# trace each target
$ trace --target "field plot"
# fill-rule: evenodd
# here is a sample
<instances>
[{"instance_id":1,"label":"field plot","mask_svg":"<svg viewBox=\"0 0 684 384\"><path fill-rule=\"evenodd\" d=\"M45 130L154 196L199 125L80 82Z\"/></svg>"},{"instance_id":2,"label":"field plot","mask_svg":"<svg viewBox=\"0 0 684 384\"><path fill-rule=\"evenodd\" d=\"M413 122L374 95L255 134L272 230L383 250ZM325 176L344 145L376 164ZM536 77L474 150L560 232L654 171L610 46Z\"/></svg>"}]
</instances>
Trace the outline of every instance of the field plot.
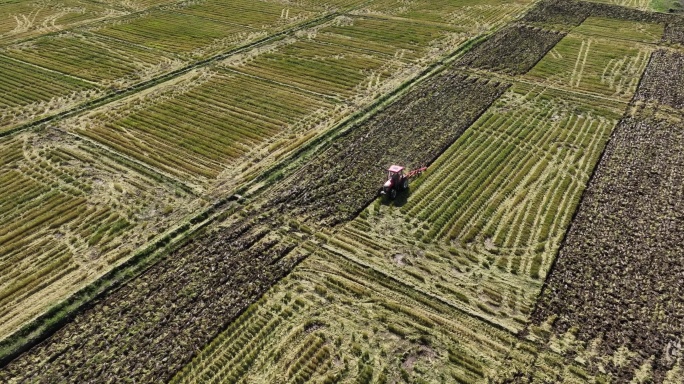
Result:
<instances>
[{"instance_id":1,"label":"field plot","mask_svg":"<svg viewBox=\"0 0 684 384\"><path fill-rule=\"evenodd\" d=\"M80 33L66 32L59 35L40 38L8 47L5 51L6 55L59 72L65 73L103 85L120 88L128 84L177 67L181 64L181 60L173 60L170 55L165 55L155 50L141 48L119 41L105 38L89 33Z\"/></svg>"},{"instance_id":2,"label":"field plot","mask_svg":"<svg viewBox=\"0 0 684 384\"><path fill-rule=\"evenodd\" d=\"M397 63L386 57L369 53L354 51L343 46L329 45L303 39L279 47L273 51L262 54L246 63L239 63L233 66L239 72L294 87L321 95L343 99L349 98L364 89L357 89L365 79L370 83L370 76L374 75L373 81L379 83L397 70Z\"/></svg>"},{"instance_id":3,"label":"field plot","mask_svg":"<svg viewBox=\"0 0 684 384\"><path fill-rule=\"evenodd\" d=\"M224 23L191 15L185 15L167 11L156 11L103 27L93 30L94 33L122 40L131 43L138 44L170 53L190 55L190 58L207 56L239 45L249 39L251 31L251 37L264 36L258 30L250 31L246 28L238 25ZM213 49L206 51L205 47L214 44Z\"/></svg>"},{"instance_id":4,"label":"field plot","mask_svg":"<svg viewBox=\"0 0 684 384\"><path fill-rule=\"evenodd\" d=\"M318 251L236 320L171 381L175 383L212 382L337 382L355 379L360 382L467 382L481 380L495 372L515 341L513 335L480 322L432 298L413 291L385 276L344 261L332 253ZM521 360L532 360L531 356L515 356Z\"/></svg>"},{"instance_id":5,"label":"field plot","mask_svg":"<svg viewBox=\"0 0 684 384\"><path fill-rule=\"evenodd\" d=\"M560 33L524 26L514 26L503 29L469 52L459 60L459 64L476 68L489 69L515 75L525 73L537 63L564 35Z\"/></svg>"},{"instance_id":6,"label":"field plot","mask_svg":"<svg viewBox=\"0 0 684 384\"><path fill-rule=\"evenodd\" d=\"M525 377L535 382L607 382L611 376L583 363L592 356L622 362L620 354L605 356L600 348L581 344L572 334L561 335L541 346L514 337L526 324L545 276L589 177L626 103L533 86L515 85L451 146L414 185L412 194L395 202L396 206L377 203L363 211L355 221L330 231L319 231L302 247L314 253L258 302L253 305L175 376L173 382L268 382L283 378L289 382L334 382L352 380L363 382L508 382ZM294 222L288 223L306 233L293 235L304 238L316 230ZM317 169L338 164L334 156L326 163L314 160ZM578 361L564 356L578 346ZM346 180L321 180L338 188ZM353 131L349 143L362 142ZM676 371L669 372L672 382L677 382ZM292 189L287 180L283 189Z\"/></svg>"},{"instance_id":7,"label":"field plot","mask_svg":"<svg viewBox=\"0 0 684 384\"><path fill-rule=\"evenodd\" d=\"M517 331L522 329L538 295L543 280L551 264L590 174L624 106L616 103L595 107L570 94L544 89L515 86L484 113L413 185L411 194L396 202L402 208L375 203L356 219L336 232L338 252L448 301L453 305Z\"/></svg>"},{"instance_id":8,"label":"field plot","mask_svg":"<svg viewBox=\"0 0 684 384\"><path fill-rule=\"evenodd\" d=\"M231 64L232 68L241 72L342 100L366 96L385 86L398 86L407 75L406 71L417 71L417 65L423 65L450 52L465 40L465 36L448 27L425 24L409 20L395 20L383 17L341 16L323 26L302 32L297 40L291 40L255 57Z\"/></svg>"},{"instance_id":9,"label":"field plot","mask_svg":"<svg viewBox=\"0 0 684 384\"><path fill-rule=\"evenodd\" d=\"M441 23L448 24L462 31L471 33L485 31L510 19L525 9L531 1L525 0L508 1L500 0L487 0L474 2L463 0L452 1L446 0L431 1L425 0L408 1L396 0L373 1L356 12L360 14L381 14L433 23Z\"/></svg>"},{"instance_id":10,"label":"field plot","mask_svg":"<svg viewBox=\"0 0 684 384\"><path fill-rule=\"evenodd\" d=\"M414 26L407 34L391 28L393 21L379 18L342 17L312 31L306 31L299 37L276 43L254 54L227 60L206 70L196 72L179 80L172 91L164 91L123 102L119 106L103 108L79 120L65 123L64 128L97 141L166 173L201 186L232 175L258 161L270 152L296 144L310 137L314 129L327 126L369 102L379 94L399 85L406 77L419 71L424 64L452 50L461 40L433 26L402 22Z\"/></svg>"},{"instance_id":11,"label":"field plot","mask_svg":"<svg viewBox=\"0 0 684 384\"><path fill-rule=\"evenodd\" d=\"M574 0L542 0L521 19L528 23L563 30L568 30L583 23L589 16L644 23L657 23L665 25L681 26L682 22L678 16L664 13L649 12L617 5L606 2L597 2Z\"/></svg>"},{"instance_id":12,"label":"field plot","mask_svg":"<svg viewBox=\"0 0 684 384\"><path fill-rule=\"evenodd\" d=\"M245 1L205 0L192 5L175 8L179 13L196 15L205 18L256 29L267 29L276 26L283 26L303 21L312 17L316 14L315 10L319 12L323 10L314 6L307 6L306 2L300 3L304 6L298 6L278 1Z\"/></svg>"},{"instance_id":13,"label":"field plot","mask_svg":"<svg viewBox=\"0 0 684 384\"><path fill-rule=\"evenodd\" d=\"M506 89L507 85L466 76L448 70L420 85L411 92L411 97L404 97L359 126L279 186L274 202L293 207L292 212L318 224L332 225L351 219L376 197L384 169L395 162L414 167L431 162L447 147Z\"/></svg>"},{"instance_id":14,"label":"field plot","mask_svg":"<svg viewBox=\"0 0 684 384\"><path fill-rule=\"evenodd\" d=\"M133 11L141 11L149 8L154 7L160 6L168 4L178 3L183 0L116 0L99 0L99 2L107 4L117 9L123 9Z\"/></svg>"},{"instance_id":15,"label":"field plot","mask_svg":"<svg viewBox=\"0 0 684 384\"><path fill-rule=\"evenodd\" d=\"M619 39L639 42L652 43L659 43L663 37L664 27L662 24L633 21L626 21L602 17L588 17L582 24L572 30L573 33L580 34L587 36L598 36L613 39Z\"/></svg>"},{"instance_id":16,"label":"field plot","mask_svg":"<svg viewBox=\"0 0 684 384\"><path fill-rule=\"evenodd\" d=\"M6 1L0 4L0 43L27 37L33 35L57 31L78 24L103 18L112 14L110 9L92 1L80 0L65 0L57 2L35 0L33 1Z\"/></svg>"},{"instance_id":17,"label":"field plot","mask_svg":"<svg viewBox=\"0 0 684 384\"><path fill-rule=\"evenodd\" d=\"M166 83L57 123L56 128L91 151L84 158L107 162L102 175L91 180L89 174L76 173L72 178L93 189L81 194L104 199L119 216L100 225L89 210L77 209L78 216L68 223L75 233L87 227L92 233L61 237L75 259L94 257L97 265L91 268L93 273L73 284L56 280L33 288L31 300L36 303L36 311L15 318L17 326L70 294L76 289L128 257L132 249L183 217L183 213L196 208L185 194L168 187L165 183L184 184L209 200L234 187L281 155L290 151L404 82L455 49L467 37L447 26L409 20L393 20L382 15L364 16L348 15L298 33L288 38L189 73ZM243 25L200 15L203 9L188 4L159 8L123 18L118 22L108 21L69 32L40 37L14 46L7 52L33 64L16 64L16 68L35 68L37 72L82 84L87 97L100 96L103 88L93 85L119 86L174 67L181 60L174 54L151 54L166 42L175 40L164 29L177 22L198 33L175 41L187 48L209 49L224 50L202 35L203 22L252 32L274 21L272 31L299 20L299 8L269 5L273 11L244 13ZM472 120L490 101L503 91L504 86L471 80L484 93L480 100L468 101L478 105L465 115ZM302 2L303 15L318 15L354 2ZM129 165L148 176L135 175L115 187L111 175L131 172ZM115 191L103 198L91 191L106 187ZM263 60L264 74L280 72L280 77L267 78L256 70ZM246 2L237 8L258 10L264 5ZM23 215L13 215L7 223L23 225ZM30 65L41 65L55 71L39 70ZM91 60L88 65L78 66L75 61ZM113 151L116 161L102 154ZM136 43L127 44L127 32ZM27 93L39 87L24 86ZM278 21L274 19L276 8L280 10ZM317 83L306 82L314 74ZM142 178L129 188L126 183ZM206 2L217 9L219 2ZM265 288L274 282L267 279Z\"/></svg>"},{"instance_id":18,"label":"field plot","mask_svg":"<svg viewBox=\"0 0 684 384\"><path fill-rule=\"evenodd\" d=\"M645 11L650 9L650 4L654 2L653 0L588 0L590 1L600 3L611 4L625 7L629 7L634 8Z\"/></svg>"},{"instance_id":19,"label":"field plot","mask_svg":"<svg viewBox=\"0 0 684 384\"><path fill-rule=\"evenodd\" d=\"M578 90L607 96L628 101L635 91L641 76L648 62L653 47L634 42L575 34L574 31L559 42L528 74L529 78L545 82L549 82L565 88ZM662 27L654 26L650 28L636 29L629 28L633 33L623 34L618 27L616 32L628 39L652 39L654 30ZM581 26L580 30L597 32L591 23L587 27Z\"/></svg>"},{"instance_id":20,"label":"field plot","mask_svg":"<svg viewBox=\"0 0 684 384\"><path fill-rule=\"evenodd\" d=\"M316 246L326 236L318 236L312 243L305 243L305 247L317 249L289 275L233 322L172 379L171 383L218 382L283 382L441 383L514 382L524 374L542 382L552 382L561 379L589 380L594 377L575 362L554 363L563 359L552 352L538 350L534 344L519 340L516 336L497 325L475 318L438 298L421 292L391 277L347 260L326 245ZM539 369L528 373L531 366Z\"/></svg>"},{"instance_id":21,"label":"field plot","mask_svg":"<svg viewBox=\"0 0 684 384\"><path fill-rule=\"evenodd\" d=\"M185 58L192 59L207 57L222 52L265 36L269 34L328 12L324 4L312 4L308 7L303 8L275 1L254 1L244 0L227 2L223 0L208 0L195 3L182 3L176 6L167 7L113 23L96 29L95 33L175 54Z\"/></svg>"},{"instance_id":22,"label":"field plot","mask_svg":"<svg viewBox=\"0 0 684 384\"><path fill-rule=\"evenodd\" d=\"M4 77L0 85L0 132L5 131L20 123L33 119L51 112L62 110L97 95L101 92L96 85L77 79L22 63L0 55L0 71Z\"/></svg>"},{"instance_id":23,"label":"field plot","mask_svg":"<svg viewBox=\"0 0 684 384\"><path fill-rule=\"evenodd\" d=\"M109 379L115 380L123 375L134 377L145 382L158 382L167 380L190 359L193 353L211 340L218 330L250 304L255 301L290 269L307 251L297 247L294 239L289 238L286 226L281 231L277 221L262 222L256 220L227 221L227 227L211 233L160 263L156 264L135 280L108 296L107 300L96 304L57 332L49 341L32 349L30 361L23 357L13 362L0 372L0 380L6 381L11 377L22 377L30 381L38 380L57 381L67 378L81 382ZM160 355L167 359L163 364L158 363Z\"/></svg>"},{"instance_id":24,"label":"field plot","mask_svg":"<svg viewBox=\"0 0 684 384\"><path fill-rule=\"evenodd\" d=\"M522 20L527 23L554 28L552 29L566 31L572 27L580 25L591 13L591 3L574 0L542 0L534 7L526 13Z\"/></svg>"},{"instance_id":25,"label":"field plot","mask_svg":"<svg viewBox=\"0 0 684 384\"><path fill-rule=\"evenodd\" d=\"M300 243L289 235L292 227L279 221L278 217L290 217L307 209L319 209L308 199L293 200L291 205L276 202L274 208L269 201L278 191L273 191L265 201L266 208L258 209L259 217L225 223L228 227L206 236L148 270L140 277L109 296L107 300L79 315L80 319L62 329L45 343L11 364L0 375L6 377L20 376L30 380L45 376L53 380L66 376L82 381L115 375L119 372L129 372L142 380L159 381L172 374L190 359L193 351L208 343L222 327L257 298L293 267L294 262L310 252L296 245ZM424 114L452 117L437 128L444 130L453 129L451 123L458 122L460 127L468 126L466 119L473 120L487 105L483 103L482 95L487 95L485 102L489 102L503 91L506 87L451 74L450 83L441 77L436 85L447 88L462 102L464 97L455 88L477 87L479 96L466 103L458 103L467 110L454 110L444 114L440 108L446 108L447 102L422 104L438 110L439 115L423 109ZM421 156L442 152L437 145L449 145L430 139L417 146L412 141L403 141L402 145L420 149ZM403 150L392 140L380 140L381 146L372 145L379 142L375 139L369 143L378 151ZM152 356L168 356L168 363L160 366ZM339 218L344 219L349 214L344 207L338 204ZM436 137L449 137L436 128L430 133ZM436 91L434 83L419 96ZM317 185L321 179L307 179L308 185ZM382 136L387 131L371 130L373 135ZM106 320L107 330L103 332L100 326ZM112 343L118 346L112 349L103 347ZM140 364L142 355L147 356L145 364ZM36 365L37 360L50 362ZM359 172L369 171L358 166ZM341 178L337 187L345 184ZM428 143L434 149L425 149ZM454 130L453 135L459 134L460 130ZM418 120L422 115L413 115Z\"/></svg>"},{"instance_id":26,"label":"field plot","mask_svg":"<svg viewBox=\"0 0 684 384\"><path fill-rule=\"evenodd\" d=\"M596 343L604 356L595 356L588 364L593 370L606 369L623 383L635 377L647 377L656 382L662 382L670 369L678 364L681 376L681 351L684 317L683 294L681 280L684 269L681 256L684 252L684 199L682 195L683 175L684 124L680 116L672 115L666 118L651 115L654 111L644 111L625 119L619 125L584 199L540 301L535 317L539 323L553 315L553 330L560 335L570 330L580 341Z\"/></svg>"},{"instance_id":27,"label":"field plot","mask_svg":"<svg viewBox=\"0 0 684 384\"><path fill-rule=\"evenodd\" d=\"M430 242L436 239L465 245L474 241L482 244L489 238L491 248L504 248L513 251L532 250L538 244L554 238L555 247L562 232L552 226L566 227L568 217L588 178L619 115L620 104L613 105L613 110L593 108L569 94L537 88L516 87L482 116L445 154L426 175L430 175L423 188L416 191L402 208L406 214L432 224L430 229L421 239ZM540 231L534 234L526 232L535 227Z\"/></svg>"},{"instance_id":28,"label":"field plot","mask_svg":"<svg viewBox=\"0 0 684 384\"><path fill-rule=\"evenodd\" d=\"M60 133L21 135L3 139L0 143L2 154L0 188L3 192L0 202L0 282L0 338L4 338L24 322L52 306L56 300L91 281L149 239L145 236L157 234L155 226L171 222L186 214L188 208L177 207L179 202L186 198L185 194L160 184L155 180L126 168L85 145Z\"/></svg>"},{"instance_id":29,"label":"field plot","mask_svg":"<svg viewBox=\"0 0 684 384\"><path fill-rule=\"evenodd\" d=\"M1 50L0 67L8 66L5 56L17 59L16 68L9 68L3 73L12 74L5 84L7 89L2 97L7 100L8 107L5 111L0 100L0 130L4 130L68 108L102 95L105 91L119 90L187 65L193 61L227 51L329 12L341 6L352 6L353 2L317 2L302 4L307 9L269 1L249 1L233 2L228 6L219 0L209 0L201 2L170 4L158 7L165 2L110 2L106 20L75 28L70 31L29 39L13 44L9 44ZM50 6L35 4L38 13L28 17L33 20ZM73 93L76 88L99 88L99 92ZM26 84L37 85L16 95L8 91L20 89ZM33 77L48 77L53 84L43 84ZM128 15L131 11L149 8L153 9ZM62 87L66 88L64 93L57 90Z\"/></svg>"},{"instance_id":30,"label":"field plot","mask_svg":"<svg viewBox=\"0 0 684 384\"><path fill-rule=\"evenodd\" d=\"M643 76L640 87L636 96L636 100L649 101L654 101L666 106L678 109L684 108L684 93L682 90L684 86L684 73L681 69L684 64L684 54L677 52L670 52L666 50L659 50L654 52L650 63Z\"/></svg>"},{"instance_id":31,"label":"field plot","mask_svg":"<svg viewBox=\"0 0 684 384\"><path fill-rule=\"evenodd\" d=\"M678 0L587 0L592 2L608 4L637 9L641 11L654 11L666 13L681 13L683 6L682 2Z\"/></svg>"},{"instance_id":32,"label":"field plot","mask_svg":"<svg viewBox=\"0 0 684 384\"><path fill-rule=\"evenodd\" d=\"M368 51L376 55L380 53L407 61L421 59L428 48L432 51L438 49L443 41L448 44L447 48L450 49L465 38L458 28L445 25L435 25L407 19L394 19L376 15L371 17L342 16L337 18L331 25L317 31L315 37L316 42L327 43L359 51Z\"/></svg>"},{"instance_id":33,"label":"field plot","mask_svg":"<svg viewBox=\"0 0 684 384\"><path fill-rule=\"evenodd\" d=\"M684 25L680 24L681 25L673 24L667 24L666 26L663 40L670 43L679 45L680 46L684 45Z\"/></svg>"},{"instance_id":34,"label":"field plot","mask_svg":"<svg viewBox=\"0 0 684 384\"><path fill-rule=\"evenodd\" d=\"M65 30L109 19L115 19L126 15L132 12L138 12L153 7L174 3L178 3L182 0L63 0L58 2L41 0L11 0L0 3L0 44L4 44Z\"/></svg>"},{"instance_id":35,"label":"field plot","mask_svg":"<svg viewBox=\"0 0 684 384\"><path fill-rule=\"evenodd\" d=\"M267 83L253 78L222 70L214 72L204 72L189 79L174 90L141 102L136 99L115 109L109 108L91 115L74 130L79 134L94 139L138 160L170 174L179 176L189 181L213 179L227 166L288 128L290 133L296 133L296 124L303 124L321 109L331 105L323 99L289 88Z\"/></svg>"}]
</instances>

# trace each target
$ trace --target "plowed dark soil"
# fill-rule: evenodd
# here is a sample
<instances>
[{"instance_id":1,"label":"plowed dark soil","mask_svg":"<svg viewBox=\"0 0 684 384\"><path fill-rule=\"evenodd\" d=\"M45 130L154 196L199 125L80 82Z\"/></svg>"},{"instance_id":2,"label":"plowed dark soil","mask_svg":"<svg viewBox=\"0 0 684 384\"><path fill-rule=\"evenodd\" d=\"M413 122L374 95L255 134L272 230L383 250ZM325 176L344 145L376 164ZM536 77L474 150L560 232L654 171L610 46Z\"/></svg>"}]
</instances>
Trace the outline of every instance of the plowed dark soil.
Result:
<instances>
[{"instance_id":1,"label":"plowed dark soil","mask_svg":"<svg viewBox=\"0 0 684 384\"><path fill-rule=\"evenodd\" d=\"M470 51L459 61L460 65L476 68L494 70L513 75L526 73L559 41L563 38L565 34L526 26L513 26L500 31L474 49Z\"/></svg>"},{"instance_id":2,"label":"plowed dark soil","mask_svg":"<svg viewBox=\"0 0 684 384\"><path fill-rule=\"evenodd\" d=\"M638 100L655 101L668 106L680 109L684 107L684 54L678 52L674 52L663 50L658 50L652 54L650 63L642 78L640 87L636 96Z\"/></svg>"},{"instance_id":3,"label":"plowed dark soil","mask_svg":"<svg viewBox=\"0 0 684 384\"><path fill-rule=\"evenodd\" d=\"M668 121L645 117L624 119L617 128L585 196L552 272L533 318L540 323L552 315L559 315L553 327L561 334L571 327L579 327L578 336L585 341L602 336L604 353L614 354L622 345L639 354L629 365L622 367L611 365L607 367L619 382L628 382L642 363L651 356L655 357L653 364L655 382L660 382L675 360L668 352L668 344L681 340L684 335L684 252L684 121Z\"/></svg>"},{"instance_id":4,"label":"plowed dark soil","mask_svg":"<svg viewBox=\"0 0 684 384\"><path fill-rule=\"evenodd\" d=\"M680 22L676 23L670 23L666 26L663 39L665 41L681 45L684 45L684 22Z\"/></svg>"},{"instance_id":5,"label":"plowed dark soil","mask_svg":"<svg viewBox=\"0 0 684 384\"><path fill-rule=\"evenodd\" d=\"M610 4L587 1L571 0L545 0L540 2L529 12L524 16L523 21L530 23L537 23L561 26L559 25L574 26L580 25L588 16L611 18L631 21L661 23L666 25L670 25L674 28L682 25L682 18L677 15L642 11L637 9Z\"/></svg>"},{"instance_id":6,"label":"plowed dark soil","mask_svg":"<svg viewBox=\"0 0 684 384\"><path fill-rule=\"evenodd\" d=\"M34 382L119 382L122 377L134 377L137 382L157 382L168 378L188 360L193 353L211 339L227 321L260 296L276 281L291 269L296 259L282 259L294 246L269 235L269 230L252 222L208 235L168 258L80 315L47 340L12 362L0 372L0 382L7 382L11 379Z\"/></svg>"}]
</instances>

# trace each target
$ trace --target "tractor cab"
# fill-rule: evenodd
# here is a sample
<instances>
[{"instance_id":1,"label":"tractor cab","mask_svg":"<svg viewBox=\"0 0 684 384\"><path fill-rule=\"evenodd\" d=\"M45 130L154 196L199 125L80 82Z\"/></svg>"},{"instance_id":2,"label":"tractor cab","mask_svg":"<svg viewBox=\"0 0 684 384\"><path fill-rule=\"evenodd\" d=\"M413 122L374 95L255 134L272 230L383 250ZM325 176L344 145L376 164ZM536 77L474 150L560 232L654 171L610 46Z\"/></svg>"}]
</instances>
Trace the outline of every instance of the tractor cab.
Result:
<instances>
[{"instance_id":1,"label":"tractor cab","mask_svg":"<svg viewBox=\"0 0 684 384\"><path fill-rule=\"evenodd\" d=\"M386 181L381 189L381 194L388 195L391 199L395 198L399 189L406 189L408 186L408 180L404 174L404 167L396 165L393 165L387 169L388 173L388 177Z\"/></svg>"},{"instance_id":2,"label":"tractor cab","mask_svg":"<svg viewBox=\"0 0 684 384\"><path fill-rule=\"evenodd\" d=\"M388 168L388 181L390 181L391 180L393 185L398 185L399 181L403 177L403 173L404 167L397 165L392 165L392 166Z\"/></svg>"}]
</instances>

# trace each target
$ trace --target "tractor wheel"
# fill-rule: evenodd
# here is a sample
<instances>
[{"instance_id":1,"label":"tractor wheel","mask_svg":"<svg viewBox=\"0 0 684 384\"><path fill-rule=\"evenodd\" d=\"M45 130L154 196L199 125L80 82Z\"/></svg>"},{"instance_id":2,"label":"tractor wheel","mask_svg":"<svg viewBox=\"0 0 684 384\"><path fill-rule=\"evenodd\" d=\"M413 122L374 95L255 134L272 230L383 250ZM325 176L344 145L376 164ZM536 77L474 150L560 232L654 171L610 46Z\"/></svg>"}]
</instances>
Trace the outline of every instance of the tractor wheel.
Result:
<instances>
[{"instance_id":1,"label":"tractor wheel","mask_svg":"<svg viewBox=\"0 0 684 384\"><path fill-rule=\"evenodd\" d=\"M407 190L409 186L409 179L407 178L406 177L403 181L402 185L402 189L405 190Z\"/></svg>"},{"instance_id":2,"label":"tractor wheel","mask_svg":"<svg viewBox=\"0 0 684 384\"><path fill-rule=\"evenodd\" d=\"M392 188L390 191L390 199L393 200L395 199L397 195L397 191L396 188Z\"/></svg>"}]
</instances>

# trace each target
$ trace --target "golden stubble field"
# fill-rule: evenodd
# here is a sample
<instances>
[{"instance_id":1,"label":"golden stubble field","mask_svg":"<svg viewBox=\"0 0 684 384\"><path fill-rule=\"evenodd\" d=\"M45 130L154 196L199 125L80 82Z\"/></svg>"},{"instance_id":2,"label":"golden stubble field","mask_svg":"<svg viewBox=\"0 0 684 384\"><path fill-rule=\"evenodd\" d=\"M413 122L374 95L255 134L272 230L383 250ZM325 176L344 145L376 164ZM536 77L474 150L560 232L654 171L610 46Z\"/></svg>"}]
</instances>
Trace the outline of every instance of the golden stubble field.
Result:
<instances>
[{"instance_id":1,"label":"golden stubble field","mask_svg":"<svg viewBox=\"0 0 684 384\"><path fill-rule=\"evenodd\" d=\"M4 45L0 58L61 89L41 91L8 104L6 134L2 138L4 223L0 237L4 279L0 289L5 328L3 381L114 380L127 376L143 381L206 382L681 382L681 305L676 287L666 291L655 275L674 286L679 272L677 230L683 221L677 156L681 76L666 76L664 68L681 61L680 16L651 12L649 4L569 1L515 2L390 1L285 3L273 1L230 3L210 1L155 4L111 3L122 13L51 32L35 30ZM429 166L395 201L375 197L387 165ZM94 64L81 67L63 59L70 53ZM83 288L57 311L33 319ZM650 259L669 268L644 274ZM52 110L48 104L70 92L75 95ZM31 122L61 110L71 111L39 124Z\"/></svg>"}]
</instances>

